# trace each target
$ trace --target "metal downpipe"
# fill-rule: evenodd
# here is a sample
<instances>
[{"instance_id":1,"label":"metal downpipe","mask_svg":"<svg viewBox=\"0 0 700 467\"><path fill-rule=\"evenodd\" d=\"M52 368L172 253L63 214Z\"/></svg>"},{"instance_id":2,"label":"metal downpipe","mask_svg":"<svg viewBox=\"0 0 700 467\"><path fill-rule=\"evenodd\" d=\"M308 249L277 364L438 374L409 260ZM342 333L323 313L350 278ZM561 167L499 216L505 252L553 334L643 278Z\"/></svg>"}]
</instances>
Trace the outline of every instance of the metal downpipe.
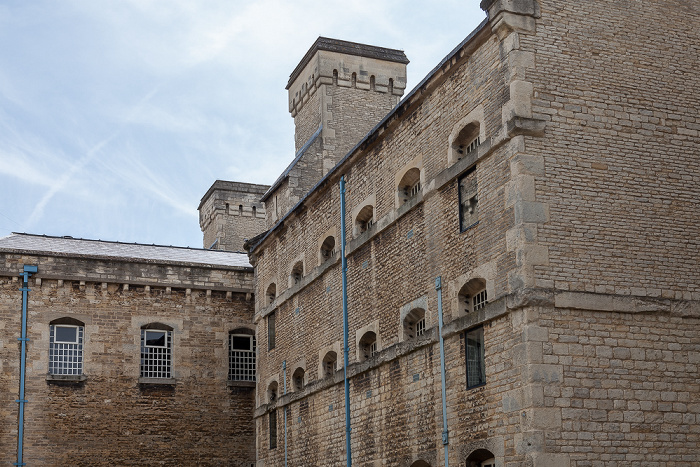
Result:
<instances>
[{"instance_id":1,"label":"metal downpipe","mask_svg":"<svg viewBox=\"0 0 700 467\"><path fill-rule=\"evenodd\" d=\"M284 463L285 467L287 467L288 455L287 431L287 412L286 407L283 406L284 414ZM287 393L286 372L286 359L283 363L283 379L284 395L288 394Z\"/></svg>"},{"instance_id":2,"label":"metal downpipe","mask_svg":"<svg viewBox=\"0 0 700 467\"><path fill-rule=\"evenodd\" d=\"M348 332L347 280L347 262L345 254L346 239L345 230L345 176L343 175L340 180L341 236L341 253L342 275L342 296L343 318L344 348L344 379L345 401L346 437L347 466L351 467L352 463L351 448L351 431L350 410L349 383L347 370L349 357Z\"/></svg>"},{"instance_id":3,"label":"metal downpipe","mask_svg":"<svg viewBox=\"0 0 700 467\"><path fill-rule=\"evenodd\" d=\"M442 440L444 447L444 466L449 467L448 450L449 439L447 418L446 397L446 382L445 357L443 331L443 318L442 293L441 276L438 276L435 281L435 289L437 290L438 304L439 330L440 357L441 371L441 384L442 406L443 425Z\"/></svg>"},{"instance_id":4,"label":"metal downpipe","mask_svg":"<svg viewBox=\"0 0 700 467\"><path fill-rule=\"evenodd\" d=\"M17 462L12 465L21 466L27 465L23 461L23 446L24 424L24 410L26 402L25 397L26 361L27 325L27 311L28 293L30 290L28 287L28 280L30 276L38 270L37 266L31 265L24 265L23 271L20 275L23 279L22 287L20 289L22 292L22 312L21 335L18 339L21 343L20 382L19 399L15 401L19 403L18 436Z\"/></svg>"}]
</instances>

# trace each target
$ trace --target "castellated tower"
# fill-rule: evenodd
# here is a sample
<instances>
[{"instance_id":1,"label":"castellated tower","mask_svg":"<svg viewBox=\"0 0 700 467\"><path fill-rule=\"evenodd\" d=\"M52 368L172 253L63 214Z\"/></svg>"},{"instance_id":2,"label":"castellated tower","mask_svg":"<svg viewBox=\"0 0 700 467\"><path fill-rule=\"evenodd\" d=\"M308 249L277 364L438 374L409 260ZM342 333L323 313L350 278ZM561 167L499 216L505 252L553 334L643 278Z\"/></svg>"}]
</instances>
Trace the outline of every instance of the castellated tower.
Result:
<instances>
[{"instance_id":1,"label":"castellated tower","mask_svg":"<svg viewBox=\"0 0 700 467\"><path fill-rule=\"evenodd\" d=\"M198 208L200 221L200 226L204 235L203 248L233 251L243 251L243 244L245 240L251 238L265 230L265 207L259 198L269 189L269 185L263 185L217 180L202 198Z\"/></svg>"},{"instance_id":2,"label":"castellated tower","mask_svg":"<svg viewBox=\"0 0 700 467\"><path fill-rule=\"evenodd\" d=\"M311 47L291 74L287 87L290 112L295 122L295 159L261 199L266 203L268 228L288 211L376 125L390 111L397 105L406 88L406 66L409 61L403 51L322 37L319 37Z\"/></svg>"},{"instance_id":3,"label":"castellated tower","mask_svg":"<svg viewBox=\"0 0 700 467\"><path fill-rule=\"evenodd\" d=\"M399 101L406 88L406 66L409 62L403 51L319 37L293 71L287 84L289 109L295 121L295 143L297 152L321 128L320 136L323 144L323 163L322 174L326 173L386 115Z\"/></svg>"}]
</instances>

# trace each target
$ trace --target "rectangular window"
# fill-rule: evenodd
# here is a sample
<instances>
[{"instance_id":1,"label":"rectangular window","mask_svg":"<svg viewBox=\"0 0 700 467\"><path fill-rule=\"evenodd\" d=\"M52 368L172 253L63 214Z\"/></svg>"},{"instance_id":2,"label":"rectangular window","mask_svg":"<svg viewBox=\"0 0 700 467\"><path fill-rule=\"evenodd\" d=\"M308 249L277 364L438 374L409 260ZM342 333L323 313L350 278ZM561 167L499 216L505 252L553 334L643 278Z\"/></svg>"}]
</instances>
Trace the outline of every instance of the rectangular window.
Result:
<instances>
[{"instance_id":1,"label":"rectangular window","mask_svg":"<svg viewBox=\"0 0 700 467\"><path fill-rule=\"evenodd\" d=\"M467 382L467 388L473 388L485 384L484 336L483 331L483 326L466 332L466 342Z\"/></svg>"},{"instance_id":2,"label":"rectangular window","mask_svg":"<svg viewBox=\"0 0 700 467\"><path fill-rule=\"evenodd\" d=\"M277 417L276 410L272 410L269 414L269 444L271 450L277 448Z\"/></svg>"},{"instance_id":3,"label":"rectangular window","mask_svg":"<svg viewBox=\"0 0 700 467\"><path fill-rule=\"evenodd\" d=\"M256 340L254 335L229 334L229 372L228 379L232 381L249 381L254 382L256 379Z\"/></svg>"},{"instance_id":4,"label":"rectangular window","mask_svg":"<svg viewBox=\"0 0 700 467\"><path fill-rule=\"evenodd\" d=\"M268 335L268 350L271 350L275 348L276 332L276 319L274 311L268 315L267 321Z\"/></svg>"},{"instance_id":5,"label":"rectangular window","mask_svg":"<svg viewBox=\"0 0 700 467\"><path fill-rule=\"evenodd\" d=\"M369 345L369 356L370 358L376 355L377 351L377 342L375 341Z\"/></svg>"},{"instance_id":6,"label":"rectangular window","mask_svg":"<svg viewBox=\"0 0 700 467\"><path fill-rule=\"evenodd\" d=\"M477 185L476 170L473 168L458 179L459 214L460 218L460 231L464 231L478 222L478 204Z\"/></svg>"},{"instance_id":7,"label":"rectangular window","mask_svg":"<svg viewBox=\"0 0 700 467\"><path fill-rule=\"evenodd\" d=\"M149 329L141 329L141 377L148 378L171 378L171 361L172 339L172 331Z\"/></svg>"},{"instance_id":8,"label":"rectangular window","mask_svg":"<svg viewBox=\"0 0 700 467\"><path fill-rule=\"evenodd\" d=\"M84 327L71 325L50 325L49 371L49 374L56 375L82 375L83 371L83 343Z\"/></svg>"},{"instance_id":9,"label":"rectangular window","mask_svg":"<svg viewBox=\"0 0 700 467\"><path fill-rule=\"evenodd\" d=\"M483 290L472 297L473 304L473 311L477 311L483 308L487 303L487 295L486 290Z\"/></svg>"}]
</instances>

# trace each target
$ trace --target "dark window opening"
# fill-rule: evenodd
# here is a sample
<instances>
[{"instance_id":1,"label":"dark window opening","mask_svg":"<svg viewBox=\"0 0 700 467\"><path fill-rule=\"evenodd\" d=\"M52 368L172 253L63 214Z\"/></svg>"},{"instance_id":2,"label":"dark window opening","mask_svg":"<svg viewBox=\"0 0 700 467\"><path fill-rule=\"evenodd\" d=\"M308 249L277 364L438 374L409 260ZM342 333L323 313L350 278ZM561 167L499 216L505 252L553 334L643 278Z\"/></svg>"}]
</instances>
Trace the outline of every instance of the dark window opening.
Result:
<instances>
[{"instance_id":1,"label":"dark window opening","mask_svg":"<svg viewBox=\"0 0 700 467\"><path fill-rule=\"evenodd\" d=\"M480 327L466 332L466 342L467 382L467 388L472 388L485 384L485 363L484 340L483 327Z\"/></svg>"}]
</instances>

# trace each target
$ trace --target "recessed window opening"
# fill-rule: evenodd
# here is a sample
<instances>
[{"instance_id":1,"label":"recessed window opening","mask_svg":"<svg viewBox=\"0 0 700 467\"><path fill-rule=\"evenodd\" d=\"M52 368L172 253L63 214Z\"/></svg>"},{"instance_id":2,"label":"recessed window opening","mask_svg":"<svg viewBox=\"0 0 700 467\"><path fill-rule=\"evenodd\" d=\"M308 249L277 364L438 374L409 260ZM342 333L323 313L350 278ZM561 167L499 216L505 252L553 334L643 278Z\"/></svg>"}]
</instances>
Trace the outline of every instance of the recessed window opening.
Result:
<instances>
[{"instance_id":1,"label":"recessed window opening","mask_svg":"<svg viewBox=\"0 0 700 467\"><path fill-rule=\"evenodd\" d=\"M294 391L301 391L304 386L304 382L305 372L303 368L299 367L293 372L292 379Z\"/></svg>"},{"instance_id":2,"label":"recessed window opening","mask_svg":"<svg viewBox=\"0 0 700 467\"><path fill-rule=\"evenodd\" d=\"M401 180L398 187L400 205L401 205L416 197L421 190L420 175L420 170L414 167L405 173Z\"/></svg>"},{"instance_id":3,"label":"recessed window opening","mask_svg":"<svg viewBox=\"0 0 700 467\"><path fill-rule=\"evenodd\" d=\"M225 210L226 214L230 214L230 208L229 203L225 203Z\"/></svg>"},{"instance_id":4,"label":"recessed window opening","mask_svg":"<svg viewBox=\"0 0 700 467\"><path fill-rule=\"evenodd\" d=\"M353 72L351 76L351 86L354 88L356 88L357 82L357 76L355 72Z\"/></svg>"},{"instance_id":5,"label":"recessed window opening","mask_svg":"<svg viewBox=\"0 0 700 467\"><path fill-rule=\"evenodd\" d=\"M323 367L324 377L330 377L334 375L337 369L337 356L336 352L330 351L324 356L323 361Z\"/></svg>"},{"instance_id":6,"label":"recessed window opening","mask_svg":"<svg viewBox=\"0 0 700 467\"><path fill-rule=\"evenodd\" d=\"M268 387L267 395L268 397L268 401L269 403L273 403L277 400L278 392L278 384L276 381L272 381Z\"/></svg>"},{"instance_id":7,"label":"recessed window opening","mask_svg":"<svg viewBox=\"0 0 700 467\"><path fill-rule=\"evenodd\" d=\"M269 446L271 450L277 448L277 415L276 410L272 410L269 414Z\"/></svg>"},{"instance_id":8,"label":"recessed window opening","mask_svg":"<svg viewBox=\"0 0 700 467\"><path fill-rule=\"evenodd\" d=\"M303 263L299 260L294 266L292 269L291 276L291 285L296 285L300 283L302 279L303 275Z\"/></svg>"},{"instance_id":9,"label":"recessed window opening","mask_svg":"<svg viewBox=\"0 0 700 467\"><path fill-rule=\"evenodd\" d=\"M478 449L470 454L467 458L466 463L466 467L495 467L496 463L494 454L489 451L485 449Z\"/></svg>"},{"instance_id":10,"label":"recessed window opening","mask_svg":"<svg viewBox=\"0 0 700 467\"><path fill-rule=\"evenodd\" d=\"M276 297L276 285L275 283L271 283L268 287L266 293L266 305L269 305L273 303Z\"/></svg>"},{"instance_id":11,"label":"recessed window opening","mask_svg":"<svg viewBox=\"0 0 700 467\"><path fill-rule=\"evenodd\" d=\"M335 248L335 240L333 236L328 236L324 241L321 246L321 253L322 261L324 262L334 257L336 253Z\"/></svg>"},{"instance_id":12,"label":"recessed window opening","mask_svg":"<svg viewBox=\"0 0 700 467\"><path fill-rule=\"evenodd\" d=\"M359 343L360 357L360 361L365 361L375 356L378 350L377 346L377 342L376 335L373 331L369 331L364 334Z\"/></svg>"},{"instance_id":13,"label":"recessed window opening","mask_svg":"<svg viewBox=\"0 0 700 467\"><path fill-rule=\"evenodd\" d=\"M254 206L252 206L252 216L255 217L256 215L256 207Z\"/></svg>"},{"instance_id":14,"label":"recessed window opening","mask_svg":"<svg viewBox=\"0 0 700 467\"><path fill-rule=\"evenodd\" d=\"M394 88L394 82L393 78L390 78L389 81L388 92L391 94L393 94Z\"/></svg>"},{"instance_id":15,"label":"recessed window opening","mask_svg":"<svg viewBox=\"0 0 700 467\"><path fill-rule=\"evenodd\" d=\"M425 331L426 326L425 317L425 310L421 308L416 308L409 312L404 319L403 327L404 333L404 338L407 339L414 338L422 335Z\"/></svg>"},{"instance_id":16,"label":"recessed window opening","mask_svg":"<svg viewBox=\"0 0 700 467\"><path fill-rule=\"evenodd\" d=\"M172 350L172 328L160 323L155 323L144 326L141 330L141 377L148 378L171 378Z\"/></svg>"},{"instance_id":17,"label":"recessed window opening","mask_svg":"<svg viewBox=\"0 0 700 467\"><path fill-rule=\"evenodd\" d=\"M480 327L466 332L466 340L467 388L471 388L485 384L485 361L484 340L483 327Z\"/></svg>"},{"instance_id":18,"label":"recessed window opening","mask_svg":"<svg viewBox=\"0 0 700 467\"><path fill-rule=\"evenodd\" d=\"M371 91L375 91L375 77L376 76L372 75L370 77L370 89Z\"/></svg>"},{"instance_id":19,"label":"recessed window opening","mask_svg":"<svg viewBox=\"0 0 700 467\"><path fill-rule=\"evenodd\" d=\"M335 86L338 84L338 70L336 69L333 70L332 84Z\"/></svg>"},{"instance_id":20,"label":"recessed window opening","mask_svg":"<svg viewBox=\"0 0 700 467\"><path fill-rule=\"evenodd\" d=\"M469 313L483 309L488 302L485 279L475 278L466 283L460 290L458 295L460 307L464 313Z\"/></svg>"},{"instance_id":21,"label":"recessed window opening","mask_svg":"<svg viewBox=\"0 0 700 467\"><path fill-rule=\"evenodd\" d=\"M268 341L268 350L274 349L276 344L276 314L277 313L273 312L268 315L267 319Z\"/></svg>"},{"instance_id":22,"label":"recessed window opening","mask_svg":"<svg viewBox=\"0 0 700 467\"><path fill-rule=\"evenodd\" d=\"M466 155L476 151L480 144L480 127L478 122L471 122L462 129L453 143L452 148L454 152L455 160L459 160Z\"/></svg>"},{"instance_id":23,"label":"recessed window opening","mask_svg":"<svg viewBox=\"0 0 700 467\"><path fill-rule=\"evenodd\" d=\"M254 382L256 379L256 339L251 330L243 329L233 331L229 335L229 368L228 379L232 381L249 381Z\"/></svg>"},{"instance_id":24,"label":"recessed window opening","mask_svg":"<svg viewBox=\"0 0 700 467\"><path fill-rule=\"evenodd\" d=\"M66 318L62 320L56 320L49 325L50 333L49 360L49 374L56 375L81 375L83 372L83 350L84 326L82 322L70 318Z\"/></svg>"},{"instance_id":25,"label":"recessed window opening","mask_svg":"<svg viewBox=\"0 0 700 467\"><path fill-rule=\"evenodd\" d=\"M238 207L238 211L239 215L242 215L243 213L243 205L239 205Z\"/></svg>"},{"instance_id":26,"label":"recessed window opening","mask_svg":"<svg viewBox=\"0 0 700 467\"><path fill-rule=\"evenodd\" d=\"M355 223L357 228L358 233L362 233L366 231L371 228L374 223L374 217L373 206L369 205L363 207L357 215Z\"/></svg>"}]
</instances>

